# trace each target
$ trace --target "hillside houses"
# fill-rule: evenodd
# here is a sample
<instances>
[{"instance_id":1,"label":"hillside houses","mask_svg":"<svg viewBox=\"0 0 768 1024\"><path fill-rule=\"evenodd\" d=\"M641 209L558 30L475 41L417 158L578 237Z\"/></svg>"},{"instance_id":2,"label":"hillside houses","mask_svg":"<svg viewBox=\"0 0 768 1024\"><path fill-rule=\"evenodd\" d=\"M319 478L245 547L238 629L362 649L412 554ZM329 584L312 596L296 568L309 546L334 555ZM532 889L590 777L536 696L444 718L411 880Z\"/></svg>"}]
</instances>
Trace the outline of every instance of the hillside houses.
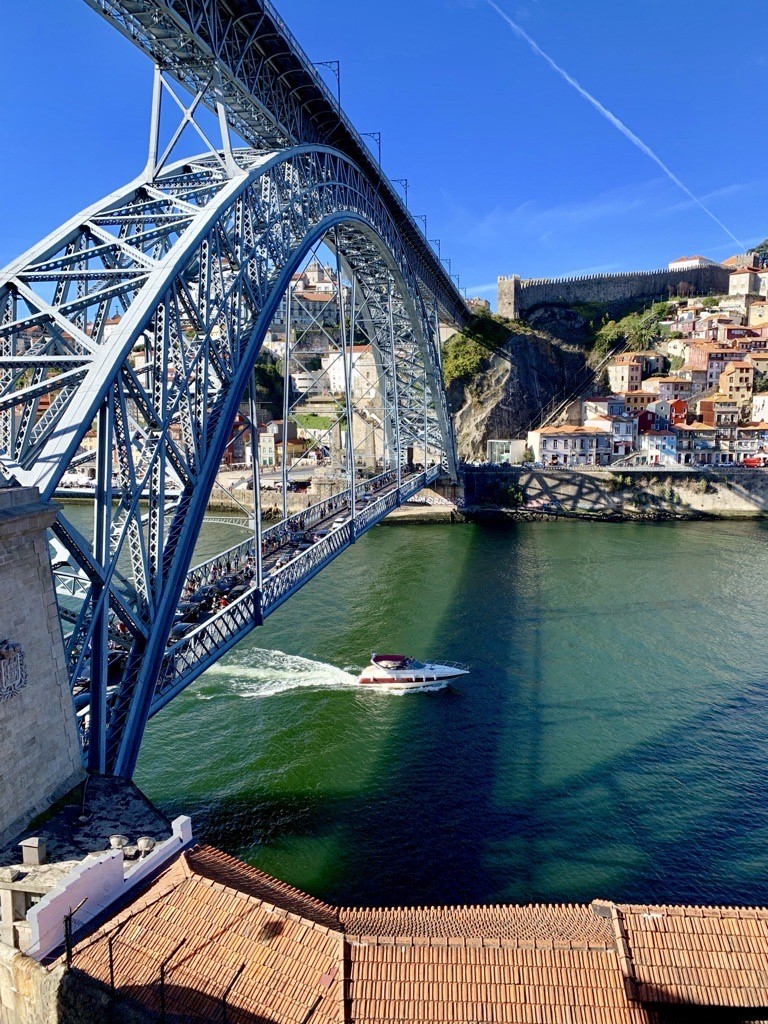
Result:
<instances>
[{"instance_id":1,"label":"hillside houses","mask_svg":"<svg viewBox=\"0 0 768 1024\"><path fill-rule=\"evenodd\" d=\"M528 444L535 460L544 466L636 465L683 466L737 464L768 465L768 268L736 266L732 271L729 295L720 301L695 299L681 302L663 325L665 336L654 351L618 353L606 368L611 393L606 397L584 399L575 413L572 405L567 424L550 426L528 433Z\"/></svg>"}]
</instances>

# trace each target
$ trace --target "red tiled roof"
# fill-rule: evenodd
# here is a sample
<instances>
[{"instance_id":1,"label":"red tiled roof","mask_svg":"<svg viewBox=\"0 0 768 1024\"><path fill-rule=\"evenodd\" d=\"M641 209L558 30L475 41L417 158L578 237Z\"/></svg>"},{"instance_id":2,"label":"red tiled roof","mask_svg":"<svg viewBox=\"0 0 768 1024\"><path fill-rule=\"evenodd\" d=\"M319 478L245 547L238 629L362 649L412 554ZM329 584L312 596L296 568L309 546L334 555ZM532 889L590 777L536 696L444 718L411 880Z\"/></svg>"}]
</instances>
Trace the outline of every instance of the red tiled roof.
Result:
<instances>
[{"instance_id":1,"label":"red tiled roof","mask_svg":"<svg viewBox=\"0 0 768 1024\"><path fill-rule=\"evenodd\" d=\"M638 999L646 1003L670 1003L740 1008L768 1006L768 909L759 908L638 906L618 907L617 926L624 930L629 951L628 973Z\"/></svg>"},{"instance_id":2,"label":"red tiled roof","mask_svg":"<svg viewBox=\"0 0 768 1024\"><path fill-rule=\"evenodd\" d=\"M330 929L340 929L339 912L333 907L293 887L210 846L198 846L186 854L187 861L191 869L198 874L260 899L280 906L284 909Z\"/></svg>"},{"instance_id":3,"label":"red tiled roof","mask_svg":"<svg viewBox=\"0 0 768 1024\"><path fill-rule=\"evenodd\" d=\"M602 950L518 947L501 942L496 946L465 940L387 945L349 938L349 1021L357 1024L433 1024L489 1022L533 1022L537 1024L645 1024L652 1019L642 1006L629 1003L616 953Z\"/></svg>"},{"instance_id":4,"label":"red tiled roof","mask_svg":"<svg viewBox=\"0 0 768 1024\"><path fill-rule=\"evenodd\" d=\"M554 941L566 945L606 947L612 943L611 929L585 905L541 905L442 906L397 908L340 908L338 914L345 932L368 936L386 936L492 938L531 943L540 940Z\"/></svg>"},{"instance_id":5,"label":"red tiled roof","mask_svg":"<svg viewBox=\"0 0 768 1024\"><path fill-rule=\"evenodd\" d=\"M448 1022L496 1024L657 1024L672 1018L681 1024L680 1005L739 1008L768 1007L768 909L621 906L597 900L591 906L569 905L434 907L383 909L336 909L206 846L187 851L128 905L74 948L74 966L84 974L108 985L111 938L116 990L155 1012L159 1009L159 969L165 961L167 1020L221 1021L223 995L234 981L226 999L231 1024L437 1024Z\"/></svg>"},{"instance_id":6,"label":"red tiled roof","mask_svg":"<svg viewBox=\"0 0 768 1024\"><path fill-rule=\"evenodd\" d=\"M74 948L74 962L79 970L104 983L109 983L109 939L112 935L117 990L156 1012L159 1007L159 967L183 941L166 966L166 1001L170 1019L220 1020L222 994L244 964L227 998L230 1021L268 1021L272 1024L298 1024L311 1018L313 1024L336 1024L343 1019L344 948L341 934L271 902L232 886L231 882L242 877L246 885L261 887L265 876L242 865L230 864L231 859L205 847L184 855L123 912ZM296 906L295 891L289 886L287 907Z\"/></svg>"}]
</instances>

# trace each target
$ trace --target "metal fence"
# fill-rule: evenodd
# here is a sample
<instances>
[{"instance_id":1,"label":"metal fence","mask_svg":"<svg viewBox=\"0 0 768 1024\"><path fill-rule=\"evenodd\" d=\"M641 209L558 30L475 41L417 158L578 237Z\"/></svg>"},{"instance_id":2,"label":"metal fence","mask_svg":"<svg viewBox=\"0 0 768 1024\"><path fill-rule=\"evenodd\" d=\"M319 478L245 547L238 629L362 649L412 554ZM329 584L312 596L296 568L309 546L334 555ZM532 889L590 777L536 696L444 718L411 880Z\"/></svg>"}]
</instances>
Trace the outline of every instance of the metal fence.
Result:
<instances>
[{"instance_id":1,"label":"metal fence","mask_svg":"<svg viewBox=\"0 0 768 1024\"><path fill-rule=\"evenodd\" d=\"M257 1019L253 1013L237 1007L237 986L247 963L233 964L230 968L213 970L204 949L182 940L169 951L140 946L118 929L107 938L75 946L68 936L65 948L65 961L68 969L80 983L92 987L102 995L106 991L114 1001L112 1019L120 1019L119 1008L122 1003L128 1019L132 1010L139 1007L149 1019L165 1024L198 1024L203 1021L215 1024L244 1024Z\"/></svg>"}]
</instances>

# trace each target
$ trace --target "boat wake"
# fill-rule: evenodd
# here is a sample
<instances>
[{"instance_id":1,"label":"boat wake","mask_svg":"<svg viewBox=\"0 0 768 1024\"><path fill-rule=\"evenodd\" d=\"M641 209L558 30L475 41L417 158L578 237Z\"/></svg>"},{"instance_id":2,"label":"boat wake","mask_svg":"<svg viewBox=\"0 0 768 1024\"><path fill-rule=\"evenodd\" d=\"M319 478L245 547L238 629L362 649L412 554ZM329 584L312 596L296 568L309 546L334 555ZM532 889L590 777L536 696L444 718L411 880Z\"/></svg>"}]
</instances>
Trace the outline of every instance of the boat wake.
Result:
<instances>
[{"instance_id":1,"label":"boat wake","mask_svg":"<svg viewBox=\"0 0 768 1024\"><path fill-rule=\"evenodd\" d=\"M388 685L359 685L357 681L361 669L350 665L343 668L275 650L257 648L232 655L223 662L217 663L206 671L194 691L198 700L210 700L222 697L225 693L251 699L270 697L298 689L314 690L353 689L359 693L367 691L377 694L400 695L436 692L449 688L449 681L430 682L416 687L399 688Z\"/></svg>"},{"instance_id":2,"label":"boat wake","mask_svg":"<svg viewBox=\"0 0 768 1024\"><path fill-rule=\"evenodd\" d=\"M204 683L225 682L229 691L245 698L261 698L273 696L296 689L324 690L357 687L357 673L353 674L335 666L275 650L252 648L245 653L232 656L208 669L202 679L203 685L196 691L199 699L211 699L216 696Z\"/></svg>"}]
</instances>

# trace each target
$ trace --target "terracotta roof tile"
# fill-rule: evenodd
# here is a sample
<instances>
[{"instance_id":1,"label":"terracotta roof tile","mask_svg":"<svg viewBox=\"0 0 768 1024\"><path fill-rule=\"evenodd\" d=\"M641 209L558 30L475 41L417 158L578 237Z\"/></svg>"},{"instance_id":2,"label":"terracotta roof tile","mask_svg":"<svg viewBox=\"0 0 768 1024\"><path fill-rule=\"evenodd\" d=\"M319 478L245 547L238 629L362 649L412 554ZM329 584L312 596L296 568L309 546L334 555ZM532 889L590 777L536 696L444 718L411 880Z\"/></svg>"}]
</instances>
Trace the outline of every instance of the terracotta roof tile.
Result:
<instances>
[{"instance_id":1,"label":"terracotta roof tile","mask_svg":"<svg viewBox=\"0 0 768 1024\"><path fill-rule=\"evenodd\" d=\"M339 919L337 910L291 886L268 875L210 846L198 846L187 854L187 859L192 870L197 874L228 887L276 904L300 917L313 921L328 928L339 930Z\"/></svg>"},{"instance_id":2,"label":"terracotta roof tile","mask_svg":"<svg viewBox=\"0 0 768 1024\"><path fill-rule=\"evenodd\" d=\"M768 1006L768 908L625 906L617 909L626 934L630 952L630 974L638 999L648 1003L682 1002L686 1004L748 1008Z\"/></svg>"},{"instance_id":3,"label":"terracotta roof tile","mask_svg":"<svg viewBox=\"0 0 768 1024\"><path fill-rule=\"evenodd\" d=\"M283 896L287 906L298 906L301 893L225 857L200 848L184 855L137 900L74 949L75 967L105 984L109 982L109 942L112 938L116 988L155 1012L159 1006L159 967L170 955L166 970L166 994L169 1013L188 1014L199 1020L219 1019L223 991L234 981L228 1000L231 1020L238 1021L238 1012L280 1024L299 1024L311 1012L312 1024L334 1024L342 1020L343 964L343 938L339 932L273 904L266 896ZM215 870L255 891L238 890L209 876ZM305 896L307 909L319 916L319 902Z\"/></svg>"},{"instance_id":4,"label":"terracotta roof tile","mask_svg":"<svg viewBox=\"0 0 768 1024\"><path fill-rule=\"evenodd\" d=\"M75 947L74 966L103 983L109 983L111 939L116 988L154 1012L159 1009L159 966L165 961L169 1019L220 1020L223 991L234 981L228 1000L229 1020L283 1024L436 1024L443 1021L530 1024L657 1024L669 1018L665 1007L692 1005L753 1010L768 1006L768 908L619 906L597 900L590 906L481 906L338 910L208 847L187 851L127 907Z\"/></svg>"},{"instance_id":5,"label":"terracotta roof tile","mask_svg":"<svg viewBox=\"0 0 768 1024\"><path fill-rule=\"evenodd\" d=\"M577 945L595 944L604 947L612 943L612 932L607 922L594 914L588 905L550 905L498 906L425 907L369 909L341 908L338 912L341 923L347 932L380 937L397 934L438 937L492 937L534 942L538 939L550 941L555 939Z\"/></svg>"}]
</instances>

